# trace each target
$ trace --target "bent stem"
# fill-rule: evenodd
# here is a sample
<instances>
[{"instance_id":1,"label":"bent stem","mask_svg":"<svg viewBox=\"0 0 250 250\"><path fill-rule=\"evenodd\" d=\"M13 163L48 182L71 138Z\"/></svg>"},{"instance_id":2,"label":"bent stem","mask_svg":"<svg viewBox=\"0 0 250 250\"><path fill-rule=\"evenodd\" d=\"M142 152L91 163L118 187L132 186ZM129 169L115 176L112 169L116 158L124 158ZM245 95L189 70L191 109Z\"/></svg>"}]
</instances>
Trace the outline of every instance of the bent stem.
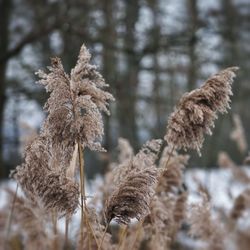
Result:
<instances>
[{"instance_id":1,"label":"bent stem","mask_svg":"<svg viewBox=\"0 0 250 250\"><path fill-rule=\"evenodd\" d=\"M13 199L11 207L11 210L9 214L6 228L6 238L4 239L8 240L9 238L11 227L11 226L13 215L15 205L18 189L19 187L17 183L15 193Z\"/></svg>"},{"instance_id":2,"label":"bent stem","mask_svg":"<svg viewBox=\"0 0 250 250\"><path fill-rule=\"evenodd\" d=\"M58 237L57 226L57 211L55 210L53 211L52 212L52 218L53 228L54 238L53 245L53 249L56 250L58 249L58 245L57 241Z\"/></svg>"},{"instance_id":3,"label":"bent stem","mask_svg":"<svg viewBox=\"0 0 250 250\"><path fill-rule=\"evenodd\" d=\"M80 171L80 188L81 212L81 219L80 238L81 244L83 241L83 236L84 218L84 207L86 208L85 192L84 175L84 165L83 158L82 147L79 141L78 144L78 153L79 157Z\"/></svg>"},{"instance_id":4,"label":"bent stem","mask_svg":"<svg viewBox=\"0 0 250 250\"><path fill-rule=\"evenodd\" d=\"M124 243L126 238L128 227L128 225L126 225L122 230L121 236L119 242L118 246L118 250L122 250L123 248Z\"/></svg>"},{"instance_id":5,"label":"bent stem","mask_svg":"<svg viewBox=\"0 0 250 250\"><path fill-rule=\"evenodd\" d=\"M105 228L104 232L102 236L101 241L99 245L98 250L102 250L101 249L104 239L105 236L109 225L109 224L108 222Z\"/></svg>"},{"instance_id":6,"label":"bent stem","mask_svg":"<svg viewBox=\"0 0 250 250\"><path fill-rule=\"evenodd\" d=\"M69 248L68 235L69 224L70 218L68 214L67 213L65 220L65 237L64 242L65 240L64 244L64 248L67 249Z\"/></svg>"},{"instance_id":7,"label":"bent stem","mask_svg":"<svg viewBox=\"0 0 250 250\"><path fill-rule=\"evenodd\" d=\"M80 142L78 140L78 150L80 169L80 185L81 209L81 224L80 235L81 233L80 239L82 243L83 241L83 235L84 219L85 217L85 223L86 227L88 227L96 242L97 246L99 246L98 241L96 237L93 229L90 223L89 218L87 205L86 201L85 186L84 166L83 149L83 148ZM89 249L91 246L91 238L88 230L88 241Z\"/></svg>"},{"instance_id":8,"label":"bent stem","mask_svg":"<svg viewBox=\"0 0 250 250\"><path fill-rule=\"evenodd\" d=\"M145 219L146 218L143 218L138 225L136 230L134 239L131 247L130 250L133 250L135 246L137 239L139 235L139 233L142 227L143 223Z\"/></svg>"}]
</instances>

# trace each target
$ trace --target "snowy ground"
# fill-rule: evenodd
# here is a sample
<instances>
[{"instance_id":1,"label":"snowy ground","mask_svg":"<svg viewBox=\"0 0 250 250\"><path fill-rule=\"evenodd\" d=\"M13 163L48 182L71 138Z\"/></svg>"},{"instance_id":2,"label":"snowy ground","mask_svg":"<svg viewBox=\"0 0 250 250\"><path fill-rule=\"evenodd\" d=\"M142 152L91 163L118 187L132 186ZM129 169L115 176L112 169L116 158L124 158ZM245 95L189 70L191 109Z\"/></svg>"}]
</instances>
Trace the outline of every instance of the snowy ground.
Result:
<instances>
[{"instance_id":1,"label":"snowy ground","mask_svg":"<svg viewBox=\"0 0 250 250\"><path fill-rule=\"evenodd\" d=\"M237 197L246 187L250 187L250 182L248 185L240 183L235 179L230 170L226 169L216 169L210 170L196 169L186 170L185 177L185 182L190 194L188 200L189 204L198 202L201 198L197 191L197 182L195 179L207 188L211 195L211 201L212 207L218 208L222 208L226 212L232 208L233 204L233 199ZM15 191L16 185L15 181L5 181L0 184L0 209L4 207L6 203L7 199L6 194L3 190L7 187ZM178 238L182 242L184 242L187 247L190 245L195 249L199 249L203 243L196 240L195 241L185 235L180 233ZM70 225L70 229L69 231L72 237L76 234L78 229L80 218L80 209L74 216ZM93 197L97 191L96 190L97 184L101 182L101 177L99 176L86 187L86 192L88 196ZM64 219L61 219L59 223L62 233L64 230ZM250 177L250 168L245 167L244 169ZM244 226L245 221L243 221L242 226ZM22 192L19 190L20 194Z\"/></svg>"}]
</instances>

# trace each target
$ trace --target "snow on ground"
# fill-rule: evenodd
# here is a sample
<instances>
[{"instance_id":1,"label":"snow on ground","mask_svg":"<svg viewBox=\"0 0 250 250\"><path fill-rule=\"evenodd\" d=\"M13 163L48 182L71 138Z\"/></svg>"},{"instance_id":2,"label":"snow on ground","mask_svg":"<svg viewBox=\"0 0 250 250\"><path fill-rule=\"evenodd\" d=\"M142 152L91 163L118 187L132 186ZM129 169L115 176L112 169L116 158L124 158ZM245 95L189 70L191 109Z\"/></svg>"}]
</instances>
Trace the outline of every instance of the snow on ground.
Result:
<instances>
[{"instance_id":1,"label":"snow on ground","mask_svg":"<svg viewBox=\"0 0 250 250\"><path fill-rule=\"evenodd\" d=\"M185 183L187 187L190 194L188 200L188 204L199 202L201 198L197 191L197 183L194 179L198 180L199 182L207 188L211 195L211 199L212 207L221 208L226 212L232 208L233 204L233 199L239 195L246 187L250 187L250 185L243 185L235 180L230 170L226 169L218 169L206 170L196 168L198 169L190 169L186 171L185 176ZM7 196L4 190L7 187L15 191L16 187L16 183L13 180L0 183L0 210L6 205L7 200ZM90 183L86 186L86 194L92 199L98 191L97 188L102 182L102 178L98 175L95 180ZM80 221L80 208L72 219L69 232L72 237L77 234L78 229ZM180 240L185 242L185 244L192 245L194 244L193 240L183 235L179 235ZM64 233L64 219L59 220L59 226ZM195 239L195 243L198 248L202 246L202 242L196 241ZM250 168L244 168L250 177ZM243 220L242 227L246 226ZM21 190L19 189L18 193L21 194ZM101 209L101 207L97 207L96 209Z\"/></svg>"}]
</instances>

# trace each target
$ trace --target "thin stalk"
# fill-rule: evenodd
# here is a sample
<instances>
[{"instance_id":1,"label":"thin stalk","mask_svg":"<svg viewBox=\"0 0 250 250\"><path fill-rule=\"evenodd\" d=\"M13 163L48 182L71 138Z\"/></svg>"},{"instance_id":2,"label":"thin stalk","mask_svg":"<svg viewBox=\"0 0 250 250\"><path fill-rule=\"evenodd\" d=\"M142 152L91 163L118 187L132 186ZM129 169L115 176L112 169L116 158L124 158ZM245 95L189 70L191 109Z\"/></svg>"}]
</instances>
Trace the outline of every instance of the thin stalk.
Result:
<instances>
[{"instance_id":1,"label":"thin stalk","mask_svg":"<svg viewBox=\"0 0 250 250\"><path fill-rule=\"evenodd\" d=\"M101 249L104 239L105 236L109 225L109 224L108 222L105 228L104 232L102 236L101 241L99 245L98 250L102 250Z\"/></svg>"},{"instance_id":2,"label":"thin stalk","mask_svg":"<svg viewBox=\"0 0 250 250\"><path fill-rule=\"evenodd\" d=\"M123 229L121 235L118 246L118 250L122 250L123 248L124 243L126 238L128 228L127 224Z\"/></svg>"},{"instance_id":3,"label":"thin stalk","mask_svg":"<svg viewBox=\"0 0 250 250\"><path fill-rule=\"evenodd\" d=\"M90 230L96 242L97 246L99 246L98 241L96 237L93 229L90 223L88 214L88 210L86 200L85 187L84 164L83 151L81 143L78 140L78 150L80 169L80 183L81 209L81 224L80 235L81 233L80 239L82 243L83 241L83 235L84 219L85 217L85 224ZM89 249L91 246L91 238L88 230L88 241Z\"/></svg>"},{"instance_id":4,"label":"thin stalk","mask_svg":"<svg viewBox=\"0 0 250 250\"><path fill-rule=\"evenodd\" d=\"M145 218L143 218L138 225L136 230L134 239L131 247L130 250L133 250L135 246L137 239L139 235L139 233L141 229Z\"/></svg>"},{"instance_id":5,"label":"thin stalk","mask_svg":"<svg viewBox=\"0 0 250 250\"><path fill-rule=\"evenodd\" d=\"M69 248L68 234L69 224L70 218L68 214L67 213L65 220L65 233L64 244L64 248L65 250Z\"/></svg>"},{"instance_id":6,"label":"thin stalk","mask_svg":"<svg viewBox=\"0 0 250 250\"><path fill-rule=\"evenodd\" d=\"M57 223L57 212L55 209L52 213L52 218L53 230L54 236L53 249L56 250L58 249L58 245L57 242L58 244L57 240L58 238Z\"/></svg>"},{"instance_id":7,"label":"thin stalk","mask_svg":"<svg viewBox=\"0 0 250 250\"><path fill-rule=\"evenodd\" d=\"M85 192L84 175L84 165L82 151L82 147L79 141L78 144L78 153L79 157L80 171L80 188L81 212L81 219L80 238L81 244L83 241L83 236L84 218L84 207L86 208Z\"/></svg>"},{"instance_id":8,"label":"thin stalk","mask_svg":"<svg viewBox=\"0 0 250 250\"><path fill-rule=\"evenodd\" d=\"M13 199L10 212L8 217L6 229L6 238L4 239L8 240L9 238L11 228L11 224L12 222L14 209L17 195L19 186L18 185L17 183L15 193Z\"/></svg>"},{"instance_id":9,"label":"thin stalk","mask_svg":"<svg viewBox=\"0 0 250 250\"><path fill-rule=\"evenodd\" d=\"M99 247L99 243L97 239L92 226L91 225L89 220L87 218L87 221L89 228L90 229L93 236L95 240L97 247Z\"/></svg>"}]
</instances>

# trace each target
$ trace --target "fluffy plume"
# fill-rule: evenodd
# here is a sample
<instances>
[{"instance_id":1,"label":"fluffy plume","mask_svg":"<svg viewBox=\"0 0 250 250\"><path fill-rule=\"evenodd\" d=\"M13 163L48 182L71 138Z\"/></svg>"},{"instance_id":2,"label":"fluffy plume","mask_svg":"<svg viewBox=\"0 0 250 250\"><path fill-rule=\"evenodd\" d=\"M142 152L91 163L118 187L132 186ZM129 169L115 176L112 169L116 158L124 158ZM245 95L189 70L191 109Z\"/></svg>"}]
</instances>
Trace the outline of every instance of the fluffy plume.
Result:
<instances>
[{"instance_id":1,"label":"fluffy plume","mask_svg":"<svg viewBox=\"0 0 250 250\"><path fill-rule=\"evenodd\" d=\"M243 127L242 122L239 115L238 114L234 114L233 116L234 128L230 135L230 138L235 141L237 145L240 152L244 154L246 152L247 148L247 143L245 135L245 132Z\"/></svg>"},{"instance_id":2,"label":"fluffy plume","mask_svg":"<svg viewBox=\"0 0 250 250\"><path fill-rule=\"evenodd\" d=\"M63 169L59 169L54 167L55 163L53 162L53 158L48 150L47 146L46 139L42 137L37 137L30 146L26 148L25 161L21 166L18 166L13 174L14 179L19 183L26 195L30 199L38 204L41 204L47 211L55 207L58 211L58 212L63 214L67 213L72 214L76 209L78 205L79 189L78 184L71 179L67 178L65 172L63 172Z\"/></svg>"},{"instance_id":3,"label":"fluffy plume","mask_svg":"<svg viewBox=\"0 0 250 250\"><path fill-rule=\"evenodd\" d=\"M18 228L18 230L22 235L23 242L25 249L30 250L35 249L42 250L46 250L50 248L51 242L47 233L46 234L44 219L45 221L46 216L39 208L35 206L28 200L17 195L15 202L15 207L14 220L15 224ZM12 190L7 190L10 200L9 205L12 204L12 201L15 194Z\"/></svg>"},{"instance_id":4,"label":"fluffy plume","mask_svg":"<svg viewBox=\"0 0 250 250\"><path fill-rule=\"evenodd\" d=\"M42 128L43 135L51 139L52 145L60 146L61 157L68 162L70 160L74 147L75 142L79 140L82 145L94 150L101 149L100 141L103 135L103 123L101 113L103 111L109 114L108 105L108 101L114 100L113 96L109 93L103 90L107 85L101 75L96 71L96 67L90 64L90 54L84 45L81 48L76 66L72 70L70 76L65 73L63 66L59 58L53 58L51 62L53 66L49 67L49 74L39 70L37 74L42 79L38 82L43 85L50 94L50 96L44 108L48 111L48 116Z\"/></svg>"},{"instance_id":5,"label":"fluffy plume","mask_svg":"<svg viewBox=\"0 0 250 250\"><path fill-rule=\"evenodd\" d=\"M63 66L59 58L53 58L51 62L51 67L48 67L49 72L39 71L37 73L40 78L39 83L43 85L50 94L45 106L48 115L42 127L39 137L27 148L25 158L25 163L18 167L14 173L14 177L21 186L28 197L41 203L48 210L55 207L60 213L73 213L78 205L78 186L74 181L74 176L76 161L73 153L77 142L84 146L94 150L101 150L100 140L102 139L103 131L103 123L101 113L103 111L109 114L108 105L108 101L113 100L113 96L102 89L107 86L101 75L96 71L96 67L90 64L90 55L84 44L81 48L76 66L72 70L70 76L65 73Z\"/></svg>"},{"instance_id":6,"label":"fluffy plume","mask_svg":"<svg viewBox=\"0 0 250 250\"><path fill-rule=\"evenodd\" d=\"M211 215L211 208L207 197L206 197L204 193L202 197L203 198L201 203L193 204L190 210L190 212L188 220L191 226L190 231L191 236L199 237L200 238L206 242L207 242L208 246L206 249L213 250L220 250L224 249L224 244L223 240L225 235L222 227L217 220L213 219Z\"/></svg>"},{"instance_id":7,"label":"fluffy plume","mask_svg":"<svg viewBox=\"0 0 250 250\"><path fill-rule=\"evenodd\" d=\"M168 143L178 149L182 148L187 149L189 148L197 150L199 154L204 140L204 134L212 134L211 128L214 127L214 123L218 113L225 113L229 107L230 97L232 95L231 86L235 75L235 71L239 68L235 67L231 67L222 71L208 79L201 87L186 94L182 97L177 107L170 117L167 128L167 133L164 138Z\"/></svg>"},{"instance_id":8,"label":"fluffy plume","mask_svg":"<svg viewBox=\"0 0 250 250\"><path fill-rule=\"evenodd\" d=\"M105 212L107 222L110 222L113 218L119 223L128 224L131 219L136 218L138 221L149 213L149 207L152 195L154 194L154 189L157 178L158 173L156 168L151 167L142 170L130 173L125 179L117 188L113 193L107 202Z\"/></svg>"},{"instance_id":9,"label":"fluffy plume","mask_svg":"<svg viewBox=\"0 0 250 250\"><path fill-rule=\"evenodd\" d=\"M166 197L162 198L164 197L159 198L158 196L154 196L150 205L150 213L145 219L144 223L144 227L146 234L147 237L149 237L149 249L163 250L168 249L169 249L168 246L171 241L170 235L174 224L173 216L172 211L173 213L174 204L173 200Z\"/></svg>"},{"instance_id":10,"label":"fluffy plume","mask_svg":"<svg viewBox=\"0 0 250 250\"><path fill-rule=\"evenodd\" d=\"M118 165L118 166L113 169L112 174L113 176L112 181L114 186L119 185L122 180L123 182L124 178L126 178L129 173L144 170L142 169L147 168L153 166L158 157L158 154L160 150L162 144L162 140L158 139L155 139L148 141L144 144L139 152L132 158L127 159L119 164Z\"/></svg>"}]
</instances>

